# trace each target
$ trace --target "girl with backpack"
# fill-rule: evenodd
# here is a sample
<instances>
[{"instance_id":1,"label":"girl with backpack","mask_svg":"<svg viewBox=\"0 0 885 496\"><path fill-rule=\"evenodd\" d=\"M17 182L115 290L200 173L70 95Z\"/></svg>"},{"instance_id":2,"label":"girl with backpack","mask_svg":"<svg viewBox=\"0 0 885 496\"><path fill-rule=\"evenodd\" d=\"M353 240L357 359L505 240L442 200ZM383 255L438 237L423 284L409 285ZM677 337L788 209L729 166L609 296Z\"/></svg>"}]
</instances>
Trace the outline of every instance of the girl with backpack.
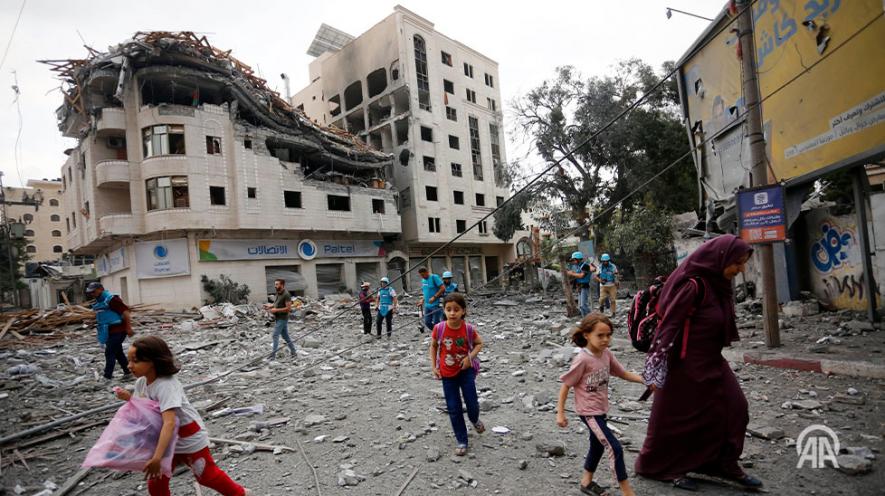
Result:
<instances>
[{"instance_id":1,"label":"girl with backpack","mask_svg":"<svg viewBox=\"0 0 885 496\"><path fill-rule=\"evenodd\" d=\"M477 433L483 433L485 428L479 417L479 407L475 381L479 368L479 362L477 357L483 346L483 341L473 325L465 321L467 306L464 296L459 293L453 293L444 298L444 308L445 320L435 325L432 333L429 353L433 377L441 380L449 416L457 442L456 455L463 456L467 454L468 441L467 430L463 415L462 404L462 396L467 408L467 415Z\"/></svg>"},{"instance_id":2,"label":"girl with backpack","mask_svg":"<svg viewBox=\"0 0 885 496\"><path fill-rule=\"evenodd\" d=\"M749 417L747 401L731 368L721 353L722 348L739 339L735 318L732 279L743 270L753 250L746 242L731 234L720 236L701 245L668 277L659 297L656 313L661 316L646 361L643 377L654 397L646 437L635 467L637 474L657 480L672 481L676 488L694 491L698 488L696 481L685 476L690 472L728 479L748 489L762 488L762 482L744 473L739 464Z\"/></svg>"}]
</instances>

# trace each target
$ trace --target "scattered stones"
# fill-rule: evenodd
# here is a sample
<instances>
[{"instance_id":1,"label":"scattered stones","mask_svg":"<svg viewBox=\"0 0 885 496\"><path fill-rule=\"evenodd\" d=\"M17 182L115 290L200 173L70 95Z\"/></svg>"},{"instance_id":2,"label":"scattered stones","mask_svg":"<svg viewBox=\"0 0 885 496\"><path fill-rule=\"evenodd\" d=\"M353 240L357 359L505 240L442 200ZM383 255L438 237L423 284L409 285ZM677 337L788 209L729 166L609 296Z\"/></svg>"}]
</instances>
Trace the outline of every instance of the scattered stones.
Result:
<instances>
[{"instance_id":1,"label":"scattered stones","mask_svg":"<svg viewBox=\"0 0 885 496\"><path fill-rule=\"evenodd\" d=\"M819 401L811 399L807 399L805 400L801 400L793 401L791 408L796 409L810 410L814 410L822 408L823 404Z\"/></svg>"},{"instance_id":2,"label":"scattered stones","mask_svg":"<svg viewBox=\"0 0 885 496\"><path fill-rule=\"evenodd\" d=\"M517 462L517 468L520 470L526 470L527 466L528 468L528 464L527 460L523 459Z\"/></svg>"},{"instance_id":3,"label":"scattered stones","mask_svg":"<svg viewBox=\"0 0 885 496\"><path fill-rule=\"evenodd\" d=\"M338 482L339 486L356 486L366 478L358 474L351 469L347 469L342 471L337 474Z\"/></svg>"},{"instance_id":4,"label":"scattered stones","mask_svg":"<svg viewBox=\"0 0 885 496\"><path fill-rule=\"evenodd\" d=\"M768 440L777 440L782 438L786 435L783 430L779 428L771 426L755 426L751 425L747 427L747 432L754 436Z\"/></svg>"},{"instance_id":5,"label":"scattered stones","mask_svg":"<svg viewBox=\"0 0 885 496\"><path fill-rule=\"evenodd\" d=\"M425 458L427 462L435 462L439 460L441 456L441 453L438 447L432 447L427 450Z\"/></svg>"},{"instance_id":6,"label":"scattered stones","mask_svg":"<svg viewBox=\"0 0 885 496\"><path fill-rule=\"evenodd\" d=\"M875 329L872 323L864 321L854 320L842 323L843 327L848 329L852 331L874 331Z\"/></svg>"},{"instance_id":7,"label":"scattered stones","mask_svg":"<svg viewBox=\"0 0 885 496\"><path fill-rule=\"evenodd\" d=\"M525 375L525 370L517 370L513 372L510 374L514 377L520 377Z\"/></svg>"},{"instance_id":8,"label":"scattered stones","mask_svg":"<svg viewBox=\"0 0 885 496\"><path fill-rule=\"evenodd\" d=\"M335 443L342 443L348 440L349 438L348 436L342 435L334 438L333 438L332 442Z\"/></svg>"},{"instance_id":9,"label":"scattered stones","mask_svg":"<svg viewBox=\"0 0 885 496\"><path fill-rule=\"evenodd\" d=\"M618 408L622 411L627 412L639 411L643 409L643 405L637 401L631 400L626 400L628 401L623 401L618 404Z\"/></svg>"},{"instance_id":10,"label":"scattered stones","mask_svg":"<svg viewBox=\"0 0 885 496\"><path fill-rule=\"evenodd\" d=\"M322 424L327 422L327 418L325 416L317 414L312 414L306 416L303 421L303 425L308 428L311 427Z\"/></svg>"},{"instance_id":11,"label":"scattered stones","mask_svg":"<svg viewBox=\"0 0 885 496\"><path fill-rule=\"evenodd\" d=\"M511 300L503 299L505 300L499 300L493 303L494 306L505 307L512 307L519 306L519 303L515 301Z\"/></svg>"},{"instance_id":12,"label":"scattered stones","mask_svg":"<svg viewBox=\"0 0 885 496\"><path fill-rule=\"evenodd\" d=\"M859 475L867 473L872 470L872 462L869 460L860 456L849 454L841 454L836 457L839 471L851 475Z\"/></svg>"},{"instance_id":13,"label":"scattered stones","mask_svg":"<svg viewBox=\"0 0 885 496\"><path fill-rule=\"evenodd\" d=\"M551 457L557 457L564 456L566 448L565 444L561 441L554 441L549 443L540 443L536 444L536 450L539 452Z\"/></svg>"},{"instance_id":14,"label":"scattered stones","mask_svg":"<svg viewBox=\"0 0 885 496\"><path fill-rule=\"evenodd\" d=\"M838 403L854 405L865 405L865 396L854 396L837 393L832 400Z\"/></svg>"}]
</instances>

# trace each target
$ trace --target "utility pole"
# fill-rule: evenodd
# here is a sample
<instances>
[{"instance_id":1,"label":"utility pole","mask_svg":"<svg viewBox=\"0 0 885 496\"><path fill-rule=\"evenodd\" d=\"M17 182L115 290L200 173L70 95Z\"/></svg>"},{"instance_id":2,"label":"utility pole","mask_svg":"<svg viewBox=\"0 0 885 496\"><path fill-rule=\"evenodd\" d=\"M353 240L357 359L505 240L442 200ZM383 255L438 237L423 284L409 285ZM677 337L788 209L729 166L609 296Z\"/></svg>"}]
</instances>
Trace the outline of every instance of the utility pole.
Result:
<instances>
[{"instance_id":1,"label":"utility pole","mask_svg":"<svg viewBox=\"0 0 885 496\"><path fill-rule=\"evenodd\" d=\"M747 110L746 123L750 147L752 186L763 186L769 184L767 166L767 161L761 115L760 94L758 83L751 9L749 0L739 0L735 3L739 13L737 21L739 35L742 70L742 89ZM772 348L781 346L779 329L773 246L768 243L756 245L755 251L761 264L761 271L763 290L763 322L767 347Z\"/></svg>"}]
</instances>

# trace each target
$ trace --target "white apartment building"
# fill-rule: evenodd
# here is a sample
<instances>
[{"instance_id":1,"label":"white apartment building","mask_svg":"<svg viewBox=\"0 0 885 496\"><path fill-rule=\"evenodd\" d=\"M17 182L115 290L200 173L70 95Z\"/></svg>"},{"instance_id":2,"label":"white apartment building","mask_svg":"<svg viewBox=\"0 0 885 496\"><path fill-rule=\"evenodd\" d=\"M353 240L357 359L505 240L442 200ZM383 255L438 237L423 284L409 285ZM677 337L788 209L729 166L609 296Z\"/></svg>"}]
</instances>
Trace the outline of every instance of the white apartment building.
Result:
<instances>
[{"instance_id":1,"label":"white apartment building","mask_svg":"<svg viewBox=\"0 0 885 496\"><path fill-rule=\"evenodd\" d=\"M309 66L310 84L293 96L292 103L321 125L332 125L355 134L374 147L395 155L388 174L398 191L402 225L402 246L412 265L461 232L465 231L509 195L499 171L506 160L497 62L436 31L431 22L398 5L395 12L356 38L323 24L308 53L317 57ZM432 271L452 270L457 280L473 288L498 275L503 264L514 257L512 244L501 241L493 235L491 217L432 259ZM417 287L418 274L411 273L410 289Z\"/></svg>"},{"instance_id":2,"label":"white apartment building","mask_svg":"<svg viewBox=\"0 0 885 496\"><path fill-rule=\"evenodd\" d=\"M61 259L67 251L67 241L64 231L62 200L62 180L36 180L32 179L27 181L25 188L11 187L4 187L3 192L6 214L10 221L25 223L24 237L27 243L25 247L29 262L49 262Z\"/></svg>"},{"instance_id":3,"label":"white apartment building","mask_svg":"<svg viewBox=\"0 0 885 496\"><path fill-rule=\"evenodd\" d=\"M394 251L391 243L401 231L395 191L386 185L384 175L392 156L372 150L352 137L312 123L266 86L249 67L191 33L144 33L84 62L53 63L57 72L78 84L68 87L64 105L57 111L61 133L79 140L63 167L63 213L67 244L76 253L96 255L96 268L105 286L129 303L157 303L170 310L200 306L206 299L200 279L216 279L223 274L251 288L250 301L265 302L277 276L286 280L289 290L315 297L358 287L358 280L376 280L386 273L388 263L405 264L405 254Z\"/></svg>"}]
</instances>

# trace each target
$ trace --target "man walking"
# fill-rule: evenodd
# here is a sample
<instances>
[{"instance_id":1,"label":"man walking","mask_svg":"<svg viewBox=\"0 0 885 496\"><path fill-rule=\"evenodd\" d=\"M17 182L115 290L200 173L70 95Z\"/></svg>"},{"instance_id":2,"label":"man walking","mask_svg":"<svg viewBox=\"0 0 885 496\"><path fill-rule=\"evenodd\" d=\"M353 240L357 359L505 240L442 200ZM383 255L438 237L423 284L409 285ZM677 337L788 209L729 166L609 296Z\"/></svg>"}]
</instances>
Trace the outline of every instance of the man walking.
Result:
<instances>
[{"instance_id":1,"label":"man walking","mask_svg":"<svg viewBox=\"0 0 885 496\"><path fill-rule=\"evenodd\" d=\"M275 279L274 285L277 295L273 304L268 303L264 304L264 308L270 312L275 318L275 322L273 336L273 347L270 360L275 360L279 345L279 339L281 335L286 343L293 357L295 357L296 351L295 347L289 336L288 329L288 322L292 304L291 299L291 295L285 288L285 281L282 279Z\"/></svg>"},{"instance_id":2,"label":"man walking","mask_svg":"<svg viewBox=\"0 0 885 496\"><path fill-rule=\"evenodd\" d=\"M609 254L605 253L599 258L601 263L595 278L600 284L599 309L600 313L604 313L606 299L609 303L611 308L611 316L615 316L616 308L617 289L618 283L618 271L616 266L610 260Z\"/></svg>"},{"instance_id":3,"label":"man walking","mask_svg":"<svg viewBox=\"0 0 885 496\"><path fill-rule=\"evenodd\" d=\"M432 273L425 267L420 267L418 272L422 279L422 297L418 304L419 306L423 306L424 318L424 324L428 330L432 331L435 324L439 323L442 319L442 311L438 300L445 291L445 287L441 278L437 275ZM423 334L423 327L421 331Z\"/></svg>"},{"instance_id":4,"label":"man walking","mask_svg":"<svg viewBox=\"0 0 885 496\"><path fill-rule=\"evenodd\" d=\"M389 277L382 277L380 282L381 286L376 295L376 306L378 310L377 317L377 337L381 338L382 321L386 321L387 338L390 338L392 334L392 321L393 315L397 310L398 305L396 292L393 288L389 286Z\"/></svg>"},{"instance_id":5,"label":"man walking","mask_svg":"<svg viewBox=\"0 0 885 496\"><path fill-rule=\"evenodd\" d=\"M99 342L105 345L104 351L105 355L105 365L103 377L107 380L112 380L115 363L119 363L125 378L131 377L128 367L128 360L122 346L126 337L135 335L132 329L130 310L120 297L107 291L100 282L90 282L86 289L87 294L95 298L96 302L91 308L96 311L96 322L98 330Z\"/></svg>"},{"instance_id":6,"label":"man walking","mask_svg":"<svg viewBox=\"0 0 885 496\"><path fill-rule=\"evenodd\" d=\"M590 313L590 306L589 301L591 297L591 292L590 285L593 274L597 268L591 263L585 262L583 253L579 251L574 251L571 257L570 270L566 270L566 274L574 279L574 283L579 292L578 303L579 310L582 318Z\"/></svg>"}]
</instances>

